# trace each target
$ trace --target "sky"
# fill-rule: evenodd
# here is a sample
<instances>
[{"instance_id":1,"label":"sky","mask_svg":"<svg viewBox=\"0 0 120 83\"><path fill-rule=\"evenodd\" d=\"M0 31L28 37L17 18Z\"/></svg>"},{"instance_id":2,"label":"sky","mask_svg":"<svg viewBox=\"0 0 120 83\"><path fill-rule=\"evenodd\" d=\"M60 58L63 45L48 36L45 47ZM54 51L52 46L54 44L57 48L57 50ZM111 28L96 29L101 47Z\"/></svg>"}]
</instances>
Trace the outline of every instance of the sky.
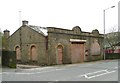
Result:
<instances>
[{"instance_id":1,"label":"sky","mask_svg":"<svg viewBox=\"0 0 120 83\"><path fill-rule=\"evenodd\" d=\"M13 34L22 24L22 20L26 20L29 21L29 25L34 25L44 27L56 27L60 28L69 29L71 30L74 26L78 26L80 27L82 31L91 32L95 29L98 29L100 33L103 33L103 10L108 8L112 6L115 6L115 8L111 8L107 10L106 9L105 17L106 15L105 21L106 27L105 25L106 33L107 33L111 32L113 28L117 28L118 26L118 3L120 0L0 0L0 28L2 31L6 30L6 29L10 31L10 34Z\"/></svg>"}]
</instances>

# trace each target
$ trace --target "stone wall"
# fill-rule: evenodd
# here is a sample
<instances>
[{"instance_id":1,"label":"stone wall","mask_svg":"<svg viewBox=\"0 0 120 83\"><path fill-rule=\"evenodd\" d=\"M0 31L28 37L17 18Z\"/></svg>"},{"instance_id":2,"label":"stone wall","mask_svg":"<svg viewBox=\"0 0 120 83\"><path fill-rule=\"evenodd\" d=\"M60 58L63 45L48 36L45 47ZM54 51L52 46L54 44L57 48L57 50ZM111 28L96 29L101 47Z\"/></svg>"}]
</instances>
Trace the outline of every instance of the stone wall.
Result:
<instances>
[{"instance_id":1,"label":"stone wall","mask_svg":"<svg viewBox=\"0 0 120 83\"><path fill-rule=\"evenodd\" d=\"M88 56L85 56L85 61L88 61L100 59L102 56L103 45L102 44L103 40L103 36L100 34L99 34L98 30L94 30L90 33L91 32L82 32L80 28L80 27L77 26L75 27L71 30L64 29L52 27L48 27L48 50L49 60L50 64L56 64L56 49L57 51L56 47L60 44L63 45L63 64L66 63L71 63L71 56L70 52L71 54L70 43L71 45L70 39L73 39L86 40L85 46L85 50L88 50ZM98 42L100 47L100 51L99 54L95 55L94 51L92 52L91 53L91 46L95 39L96 41L97 39L97 43ZM92 49L95 50L97 49ZM93 53L94 53L94 54L91 54Z\"/></svg>"},{"instance_id":2,"label":"stone wall","mask_svg":"<svg viewBox=\"0 0 120 83\"><path fill-rule=\"evenodd\" d=\"M74 39L76 39L84 42L81 43L84 44L84 61L88 61L97 60L102 58L103 50L103 36L101 33L100 35L98 30L94 30L91 32L83 32L79 26L73 27L73 29L71 30L58 28L52 27L47 27L48 33L48 35L46 36L30 28L30 26L25 25L23 26L22 26L8 38L9 44L9 50L14 52L16 47L20 47L21 62L23 63L27 63L32 62L31 56L32 58L32 52L37 55L37 59L36 62L41 65L45 64L52 65L58 64L58 58L57 53L58 55L58 50L61 51L62 51L62 64L67 64L72 63L71 54L71 50L72 52L71 46L72 42L69 40ZM58 49L58 46L61 46L62 48L62 50ZM35 49L31 50L32 45L33 47L34 45ZM34 55L33 58L35 58ZM19 53L18 51L17 54ZM86 54L87 51L87 56Z\"/></svg>"},{"instance_id":3,"label":"stone wall","mask_svg":"<svg viewBox=\"0 0 120 83\"><path fill-rule=\"evenodd\" d=\"M31 58L31 51L30 53L31 46L36 46L37 52L37 57L38 55L37 60L38 58L37 63L42 64L47 64L46 53L46 37L39 33L33 30L27 26L23 26L21 27L14 33L12 33L14 34L10 36L8 40L9 40L9 50L10 50L14 51L16 46L22 47L20 49L22 59L20 60L24 63L25 62L30 62Z\"/></svg>"}]
</instances>

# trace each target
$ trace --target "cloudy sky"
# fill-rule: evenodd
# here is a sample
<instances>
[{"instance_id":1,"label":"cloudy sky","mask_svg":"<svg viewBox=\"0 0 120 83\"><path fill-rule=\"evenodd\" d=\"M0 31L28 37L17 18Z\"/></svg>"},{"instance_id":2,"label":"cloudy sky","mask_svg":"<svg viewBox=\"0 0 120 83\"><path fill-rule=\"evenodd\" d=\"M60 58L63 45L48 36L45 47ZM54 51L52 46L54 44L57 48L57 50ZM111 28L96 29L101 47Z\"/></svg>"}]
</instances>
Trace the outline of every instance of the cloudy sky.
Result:
<instances>
[{"instance_id":1,"label":"cloudy sky","mask_svg":"<svg viewBox=\"0 0 120 83\"><path fill-rule=\"evenodd\" d=\"M72 27L76 26L80 26L83 32L84 31L90 32L94 29L98 29L100 33L103 33L103 9L106 9L114 5L115 6L116 6L115 8L111 8L107 10L106 11L106 32L110 32L112 28L117 28L118 24L118 3L120 0L0 0L0 11L1 9L0 16L0 27L2 31L6 29L10 30L10 32L11 34L18 29L20 25L22 25L20 21L25 20L29 21L29 24L32 25L40 26L45 27L55 27L68 29L72 29ZM21 13L19 12L20 10L21 12Z\"/></svg>"}]
</instances>

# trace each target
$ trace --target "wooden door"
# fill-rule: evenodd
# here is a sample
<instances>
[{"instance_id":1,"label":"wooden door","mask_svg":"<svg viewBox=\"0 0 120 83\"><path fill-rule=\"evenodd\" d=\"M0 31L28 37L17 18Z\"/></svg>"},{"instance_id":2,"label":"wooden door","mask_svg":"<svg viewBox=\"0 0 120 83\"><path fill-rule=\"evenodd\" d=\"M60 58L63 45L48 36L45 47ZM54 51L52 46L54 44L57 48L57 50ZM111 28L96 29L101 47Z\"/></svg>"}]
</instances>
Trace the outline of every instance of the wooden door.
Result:
<instances>
[{"instance_id":1,"label":"wooden door","mask_svg":"<svg viewBox=\"0 0 120 83\"><path fill-rule=\"evenodd\" d=\"M97 40L95 39L91 46L91 55L100 55L100 46Z\"/></svg>"},{"instance_id":2,"label":"wooden door","mask_svg":"<svg viewBox=\"0 0 120 83\"><path fill-rule=\"evenodd\" d=\"M32 46L31 49L31 59L32 61L36 61L37 59L37 50L35 46Z\"/></svg>"},{"instance_id":3,"label":"wooden door","mask_svg":"<svg viewBox=\"0 0 120 83\"><path fill-rule=\"evenodd\" d=\"M62 64L63 51L63 47L60 45L59 47L58 45L57 52L57 64Z\"/></svg>"},{"instance_id":4,"label":"wooden door","mask_svg":"<svg viewBox=\"0 0 120 83\"><path fill-rule=\"evenodd\" d=\"M20 47L18 45L15 49L16 53L16 58L17 60L21 60L20 49Z\"/></svg>"},{"instance_id":5,"label":"wooden door","mask_svg":"<svg viewBox=\"0 0 120 83\"><path fill-rule=\"evenodd\" d=\"M80 42L73 42L71 45L71 59L72 63L77 63L85 61L84 60L84 44L78 43Z\"/></svg>"}]
</instances>

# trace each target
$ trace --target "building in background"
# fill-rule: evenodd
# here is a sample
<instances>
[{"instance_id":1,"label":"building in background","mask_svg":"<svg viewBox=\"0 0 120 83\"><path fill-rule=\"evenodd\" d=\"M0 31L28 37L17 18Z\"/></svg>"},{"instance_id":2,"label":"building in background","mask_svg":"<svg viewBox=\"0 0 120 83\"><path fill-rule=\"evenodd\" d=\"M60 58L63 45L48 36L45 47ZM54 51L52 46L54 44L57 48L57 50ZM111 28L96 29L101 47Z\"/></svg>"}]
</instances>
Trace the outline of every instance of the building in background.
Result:
<instances>
[{"instance_id":1,"label":"building in background","mask_svg":"<svg viewBox=\"0 0 120 83\"><path fill-rule=\"evenodd\" d=\"M103 35L99 33L100 32L96 29L91 32L83 32L79 26L72 27L74 28L71 30L59 28L53 27L42 27L30 25L29 26L28 21L23 21L23 22L22 26L11 35L7 38L8 44L9 45L7 49L7 50L16 51L16 53L17 61L21 63L35 64L44 65L48 65L63 64L76 63L80 63L86 61L88 61L99 60L103 58Z\"/></svg>"}]
</instances>

